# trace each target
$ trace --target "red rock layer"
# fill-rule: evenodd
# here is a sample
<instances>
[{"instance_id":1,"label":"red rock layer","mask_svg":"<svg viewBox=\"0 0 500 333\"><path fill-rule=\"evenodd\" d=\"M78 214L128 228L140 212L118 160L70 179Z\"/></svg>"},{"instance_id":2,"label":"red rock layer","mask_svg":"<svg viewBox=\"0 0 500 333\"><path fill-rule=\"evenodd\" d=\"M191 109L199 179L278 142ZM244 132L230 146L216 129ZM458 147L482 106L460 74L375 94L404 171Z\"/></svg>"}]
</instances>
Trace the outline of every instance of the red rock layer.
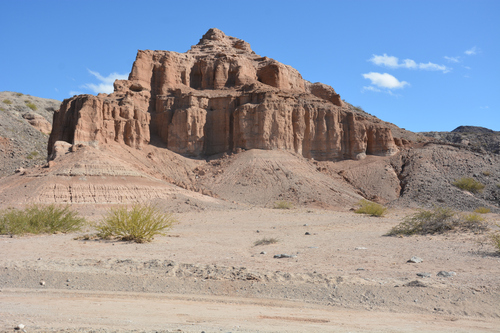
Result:
<instances>
[{"instance_id":1,"label":"red rock layer","mask_svg":"<svg viewBox=\"0 0 500 333\"><path fill-rule=\"evenodd\" d=\"M115 81L115 92L109 95L101 94L97 96L84 95L65 100L59 111L55 113L53 129L49 143L49 155L55 142L61 140L76 144L82 143L96 145L103 143L116 142L139 148L150 142L150 133L159 137L169 149L178 153L196 156L214 154L236 149L282 149L294 151L306 157L322 160L359 159L367 154L380 155L393 155L397 148L389 128L376 118L349 111L333 88L323 84L306 82L295 69L269 58L257 56L246 42L226 35L217 29L210 29L197 44L184 54L166 51L139 51L128 80Z\"/></svg>"}]
</instances>

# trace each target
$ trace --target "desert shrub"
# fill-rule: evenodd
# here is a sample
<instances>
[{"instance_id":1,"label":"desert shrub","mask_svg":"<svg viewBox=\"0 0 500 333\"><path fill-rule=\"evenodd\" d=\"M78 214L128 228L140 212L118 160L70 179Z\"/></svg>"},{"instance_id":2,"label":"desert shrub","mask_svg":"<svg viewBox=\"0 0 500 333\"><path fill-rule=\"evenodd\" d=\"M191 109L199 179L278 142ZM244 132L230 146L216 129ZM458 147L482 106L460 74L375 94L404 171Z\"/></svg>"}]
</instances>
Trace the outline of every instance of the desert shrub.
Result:
<instances>
[{"instance_id":1,"label":"desert shrub","mask_svg":"<svg viewBox=\"0 0 500 333\"><path fill-rule=\"evenodd\" d=\"M4 103L9 105L12 104L12 101L8 99L4 99L3 102Z\"/></svg>"},{"instance_id":2,"label":"desert shrub","mask_svg":"<svg viewBox=\"0 0 500 333\"><path fill-rule=\"evenodd\" d=\"M27 159L31 159L29 160L33 159L39 155L40 154L36 151L34 151L30 152L27 156Z\"/></svg>"},{"instance_id":3,"label":"desert shrub","mask_svg":"<svg viewBox=\"0 0 500 333\"><path fill-rule=\"evenodd\" d=\"M26 105L32 110L35 111L37 110L37 106L33 103L28 101L26 101Z\"/></svg>"},{"instance_id":4,"label":"desert shrub","mask_svg":"<svg viewBox=\"0 0 500 333\"><path fill-rule=\"evenodd\" d=\"M500 251L500 232L496 232L489 235L490 240L492 244L497 250L499 253ZM500 225L498 225L499 226L500 228Z\"/></svg>"},{"instance_id":5,"label":"desert shrub","mask_svg":"<svg viewBox=\"0 0 500 333\"><path fill-rule=\"evenodd\" d=\"M416 213L412 215L406 216L400 224L394 227L389 231L388 235L404 235L423 234L421 235L440 233L454 229L454 222L455 212L449 208L435 207L432 211L426 210L420 210Z\"/></svg>"},{"instance_id":6,"label":"desert shrub","mask_svg":"<svg viewBox=\"0 0 500 333\"><path fill-rule=\"evenodd\" d=\"M20 97L21 96L24 94L18 92L17 94L16 92L16 96Z\"/></svg>"},{"instance_id":7,"label":"desert shrub","mask_svg":"<svg viewBox=\"0 0 500 333\"><path fill-rule=\"evenodd\" d=\"M485 176L490 176L491 174L492 173L488 171L484 171L481 173Z\"/></svg>"},{"instance_id":8,"label":"desert shrub","mask_svg":"<svg viewBox=\"0 0 500 333\"><path fill-rule=\"evenodd\" d=\"M485 207L479 207L474 210L475 213L484 214L486 214L490 212L491 210L489 208Z\"/></svg>"},{"instance_id":9,"label":"desert shrub","mask_svg":"<svg viewBox=\"0 0 500 333\"><path fill-rule=\"evenodd\" d=\"M462 215L458 214L449 208L443 207L435 207L432 211L426 210L420 210L416 213L405 217L401 223L391 229L387 235L391 236L398 235L412 235L417 234L421 235L443 233L449 231L458 230L478 232L487 230L487 225L484 218L477 213L463 214Z\"/></svg>"},{"instance_id":10,"label":"desert shrub","mask_svg":"<svg viewBox=\"0 0 500 333\"><path fill-rule=\"evenodd\" d=\"M477 193L482 191L485 187L485 185L478 181L470 177L463 177L459 179L458 179L454 182L452 184L460 189L468 191L472 193Z\"/></svg>"},{"instance_id":11,"label":"desert shrub","mask_svg":"<svg viewBox=\"0 0 500 333\"><path fill-rule=\"evenodd\" d=\"M141 243L152 241L155 236L160 235L165 235L167 230L171 228L176 221L171 214L164 213L154 206L148 205L134 205L130 210L125 207L111 209L97 228L98 232L98 237L106 239L117 238L121 240L130 241Z\"/></svg>"},{"instance_id":12,"label":"desert shrub","mask_svg":"<svg viewBox=\"0 0 500 333\"><path fill-rule=\"evenodd\" d=\"M293 204L291 202L283 200L279 201L276 201L274 204L274 209L291 209L293 208Z\"/></svg>"},{"instance_id":13,"label":"desert shrub","mask_svg":"<svg viewBox=\"0 0 500 333\"><path fill-rule=\"evenodd\" d=\"M356 210L355 209L355 213L362 214L366 214L379 217L384 215L386 213L387 209L387 208L379 204L366 200L363 199L358 203L361 207Z\"/></svg>"},{"instance_id":14,"label":"desert shrub","mask_svg":"<svg viewBox=\"0 0 500 333\"><path fill-rule=\"evenodd\" d=\"M487 229L487 225L485 222L485 218L480 215L479 214L474 212L475 213L464 214L466 215L461 216L458 226L462 229L467 230L473 231L475 232L484 231Z\"/></svg>"},{"instance_id":15,"label":"desert shrub","mask_svg":"<svg viewBox=\"0 0 500 333\"><path fill-rule=\"evenodd\" d=\"M64 233L79 230L85 222L84 218L78 216L78 213L70 210L69 206L59 207L53 204L47 206L33 205L29 206L22 210L16 209L6 209L0 213L0 234L20 235L29 233L34 234L63 232Z\"/></svg>"},{"instance_id":16,"label":"desert shrub","mask_svg":"<svg viewBox=\"0 0 500 333\"><path fill-rule=\"evenodd\" d=\"M254 242L254 246L266 245L278 243L279 240L275 238L265 238L258 240Z\"/></svg>"}]
</instances>

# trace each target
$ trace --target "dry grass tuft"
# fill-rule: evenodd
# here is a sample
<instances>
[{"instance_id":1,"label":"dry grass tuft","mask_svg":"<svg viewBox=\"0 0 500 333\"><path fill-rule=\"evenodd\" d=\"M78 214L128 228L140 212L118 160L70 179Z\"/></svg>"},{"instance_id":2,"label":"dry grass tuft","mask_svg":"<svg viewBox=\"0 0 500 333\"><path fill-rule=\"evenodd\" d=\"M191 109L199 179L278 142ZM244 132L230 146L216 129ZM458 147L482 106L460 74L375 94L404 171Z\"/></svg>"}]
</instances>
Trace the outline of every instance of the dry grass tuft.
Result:
<instances>
[{"instance_id":1,"label":"dry grass tuft","mask_svg":"<svg viewBox=\"0 0 500 333\"><path fill-rule=\"evenodd\" d=\"M279 201L276 201L274 204L274 209L291 209L293 208L293 204L291 202L283 200Z\"/></svg>"},{"instance_id":2,"label":"dry grass tuft","mask_svg":"<svg viewBox=\"0 0 500 333\"><path fill-rule=\"evenodd\" d=\"M482 214L486 214L490 212L491 210L489 208L485 207L479 207L473 211L476 213Z\"/></svg>"},{"instance_id":3,"label":"dry grass tuft","mask_svg":"<svg viewBox=\"0 0 500 333\"><path fill-rule=\"evenodd\" d=\"M153 240L156 235L165 235L167 230L171 228L176 221L171 214L162 212L154 206L146 205L135 205L129 210L125 207L111 209L97 228L98 232L98 237L105 239L117 238L126 241L131 241L139 243L149 242Z\"/></svg>"},{"instance_id":4,"label":"dry grass tuft","mask_svg":"<svg viewBox=\"0 0 500 333\"><path fill-rule=\"evenodd\" d=\"M6 209L0 213L0 234L20 235L27 234L55 233L60 232L65 233L79 230L85 224L85 219L78 216L78 213L70 210L69 206L59 207L53 204L47 206L35 205L27 206L24 210L14 209Z\"/></svg>"},{"instance_id":5,"label":"dry grass tuft","mask_svg":"<svg viewBox=\"0 0 500 333\"><path fill-rule=\"evenodd\" d=\"M366 200L363 199L358 203L361 207L356 210L355 209L355 213L362 214L366 214L379 217L384 215L386 213L387 209L387 208L379 204Z\"/></svg>"},{"instance_id":6,"label":"dry grass tuft","mask_svg":"<svg viewBox=\"0 0 500 333\"><path fill-rule=\"evenodd\" d=\"M482 191L485 187L485 185L478 181L470 177L463 177L459 179L458 179L454 182L452 184L460 189L468 191L472 193L477 193L482 192Z\"/></svg>"}]
</instances>

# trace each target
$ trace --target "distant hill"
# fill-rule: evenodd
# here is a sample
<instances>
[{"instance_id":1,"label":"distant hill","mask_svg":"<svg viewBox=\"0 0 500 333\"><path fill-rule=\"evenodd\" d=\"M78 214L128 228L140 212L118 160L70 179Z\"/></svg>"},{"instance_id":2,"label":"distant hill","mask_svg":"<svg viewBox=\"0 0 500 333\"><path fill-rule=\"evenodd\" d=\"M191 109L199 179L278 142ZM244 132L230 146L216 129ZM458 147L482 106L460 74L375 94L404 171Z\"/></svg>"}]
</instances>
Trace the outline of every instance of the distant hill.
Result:
<instances>
[{"instance_id":1,"label":"distant hill","mask_svg":"<svg viewBox=\"0 0 500 333\"><path fill-rule=\"evenodd\" d=\"M489 153L500 154L500 132L491 130L487 128L474 126L460 126L450 132L422 132L423 135L454 144L460 144L480 151Z\"/></svg>"},{"instance_id":2,"label":"distant hill","mask_svg":"<svg viewBox=\"0 0 500 333\"><path fill-rule=\"evenodd\" d=\"M61 103L60 101L36 97L15 92L0 92L0 177L6 176L14 173L16 169L30 167L30 166L44 164L46 161L48 136L51 130L52 119L54 111L58 110Z\"/></svg>"}]
</instances>

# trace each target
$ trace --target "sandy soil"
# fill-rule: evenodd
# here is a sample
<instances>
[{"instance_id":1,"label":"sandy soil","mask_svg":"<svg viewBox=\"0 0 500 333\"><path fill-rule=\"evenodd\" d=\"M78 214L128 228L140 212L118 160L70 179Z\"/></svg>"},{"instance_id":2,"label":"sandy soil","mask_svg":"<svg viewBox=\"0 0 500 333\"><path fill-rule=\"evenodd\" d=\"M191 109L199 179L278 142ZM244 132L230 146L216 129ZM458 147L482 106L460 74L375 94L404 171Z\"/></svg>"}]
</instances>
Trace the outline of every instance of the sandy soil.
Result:
<instances>
[{"instance_id":1,"label":"sandy soil","mask_svg":"<svg viewBox=\"0 0 500 333\"><path fill-rule=\"evenodd\" d=\"M252 332L500 332L500 258L489 245L484 244L484 235L456 234L399 238L383 235L409 211L393 211L383 218L361 216L353 213L306 209L280 210L251 208L221 211L188 212L176 214L179 221L167 236L158 238L149 244L75 239L93 230L75 234L61 234L10 238L4 235L0 239L0 331L12 331L16 325L24 323L26 332L43 331L86 331ZM254 246L254 242L265 238L277 238L277 244ZM439 271L454 271L456 275L449 277L436 276ZM407 262L414 255L424 260L418 264ZM498 215L490 213L487 217L490 222L499 221ZM291 258L273 258L278 254L289 254ZM416 273L430 273L431 277L419 277ZM84 215L92 216L91 210L83 210Z\"/></svg>"}]
</instances>

